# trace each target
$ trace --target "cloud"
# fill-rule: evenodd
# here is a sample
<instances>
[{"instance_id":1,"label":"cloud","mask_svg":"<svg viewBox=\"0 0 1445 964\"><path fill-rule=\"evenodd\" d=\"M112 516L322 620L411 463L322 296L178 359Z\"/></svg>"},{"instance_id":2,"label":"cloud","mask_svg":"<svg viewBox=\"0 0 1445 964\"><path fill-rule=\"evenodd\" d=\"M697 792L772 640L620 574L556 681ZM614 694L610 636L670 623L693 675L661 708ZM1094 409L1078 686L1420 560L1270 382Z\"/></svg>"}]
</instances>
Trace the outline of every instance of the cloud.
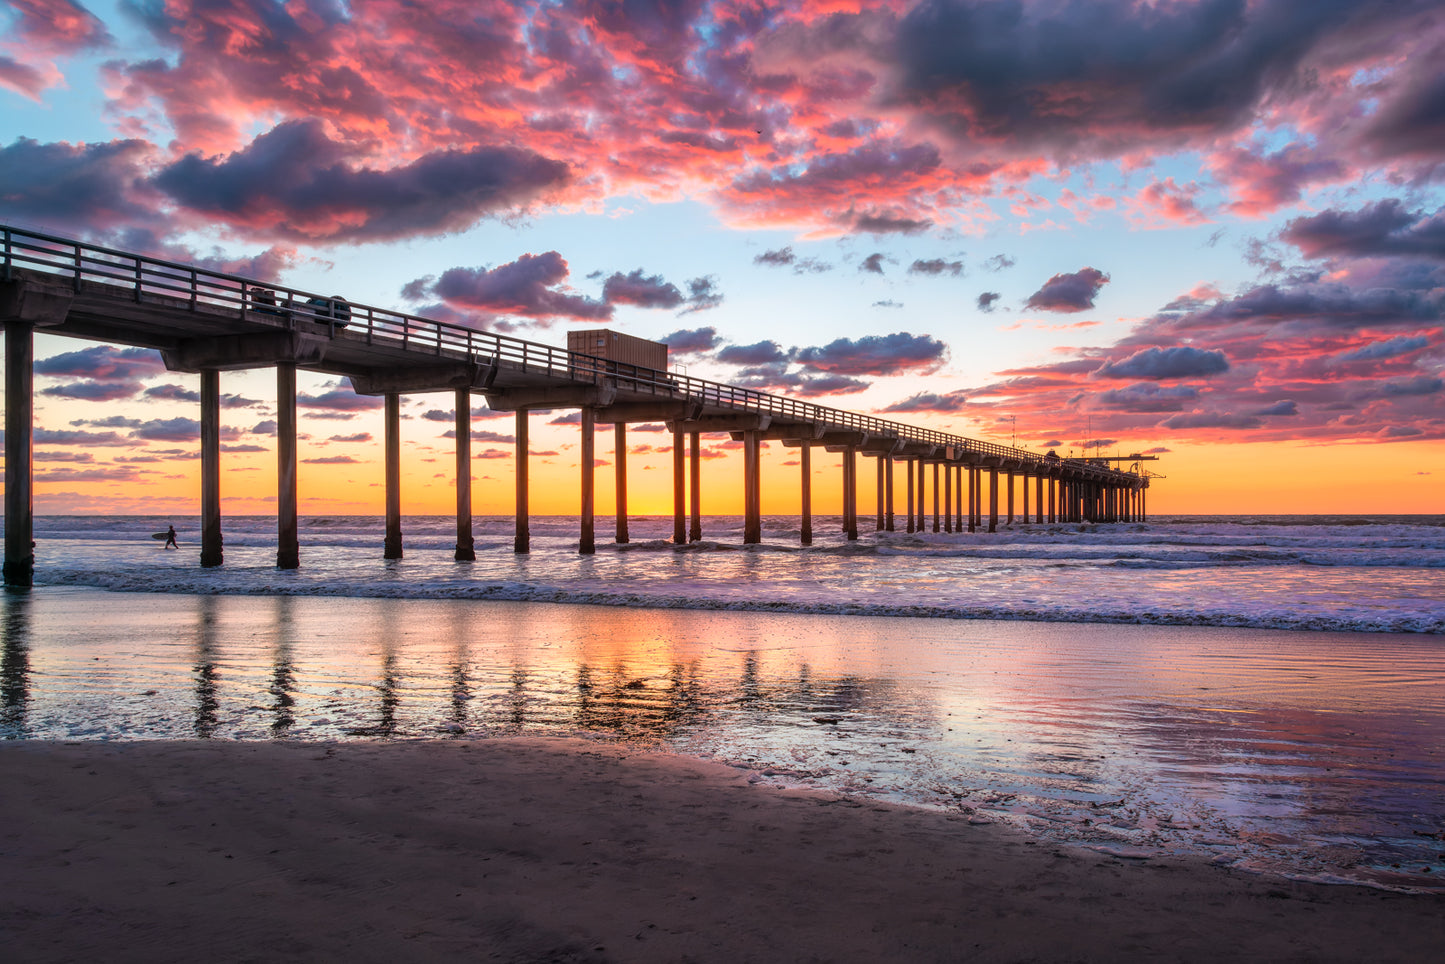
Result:
<instances>
[{"instance_id":1,"label":"cloud","mask_svg":"<svg viewBox=\"0 0 1445 964\"><path fill-rule=\"evenodd\" d=\"M979 309L984 312L990 313L994 310L996 302L1001 298L1001 294L997 292L983 292L978 296L976 304Z\"/></svg>"},{"instance_id":2,"label":"cloud","mask_svg":"<svg viewBox=\"0 0 1445 964\"><path fill-rule=\"evenodd\" d=\"M790 245L779 249L766 251L754 257L753 264L771 267L791 267L796 274L822 273L833 270L833 265L815 258L801 258L796 255Z\"/></svg>"},{"instance_id":3,"label":"cloud","mask_svg":"<svg viewBox=\"0 0 1445 964\"><path fill-rule=\"evenodd\" d=\"M964 411L967 400L965 393L960 390L941 394L921 392L884 407L881 411L885 413L919 413L952 414Z\"/></svg>"},{"instance_id":4,"label":"cloud","mask_svg":"<svg viewBox=\"0 0 1445 964\"><path fill-rule=\"evenodd\" d=\"M716 355L717 360L725 364L748 366L756 366L786 363L791 360L790 353L785 351L774 341L767 340L750 345L742 346L730 345L719 350Z\"/></svg>"},{"instance_id":5,"label":"cloud","mask_svg":"<svg viewBox=\"0 0 1445 964\"><path fill-rule=\"evenodd\" d=\"M301 459L301 462L308 464L360 464L358 460L352 456L348 455L331 455L333 456L316 457Z\"/></svg>"},{"instance_id":6,"label":"cloud","mask_svg":"<svg viewBox=\"0 0 1445 964\"><path fill-rule=\"evenodd\" d=\"M796 361L816 370L847 375L870 375L877 376L897 374L901 371L928 372L936 370L948 359L948 349L944 343L928 335L913 335L907 331L880 336L869 335L854 339L839 338L824 346L799 349L794 355Z\"/></svg>"},{"instance_id":7,"label":"cloud","mask_svg":"<svg viewBox=\"0 0 1445 964\"><path fill-rule=\"evenodd\" d=\"M1223 352L1218 350L1203 350L1187 346L1177 346L1164 349L1153 347L1140 350L1117 362L1107 362L1095 371L1097 377L1156 379L1202 377L1221 373L1229 370L1229 362Z\"/></svg>"},{"instance_id":8,"label":"cloud","mask_svg":"<svg viewBox=\"0 0 1445 964\"><path fill-rule=\"evenodd\" d=\"M39 390L38 394L45 396L70 398L93 401L115 401L133 397L141 391L142 386L140 382L108 380L110 381L88 381L52 386Z\"/></svg>"},{"instance_id":9,"label":"cloud","mask_svg":"<svg viewBox=\"0 0 1445 964\"><path fill-rule=\"evenodd\" d=\"M360 432L347 435L332 435L327 441L337 443L360 443L371 442L373 438L372 434L368 432Z\"/></svg>"},{"instance_id":10,"label":"cloud","mask_svg":"<svg viewBox=\"0 0 1445 964\"><path fill-rule=\"evenodd\" d=\"M132 438L150 441L177 442L197 442L200 437L200 421L182 417L177 418L149 420L130 433Z\"/></svg>"},{"instance_id":11,"label":"cloud","mask_svg":"<svg viewBox=\"0 0 1445 964\"><path fill-rule=\"evenodd\" d=\"M165 368L159 352L144 348L117 348L107 345L99 345L88 348L59 354L35 361L34 372L39 375L81 377L99 381L131 381L165 372Z\"/></svg>"},{"instance_id":12,"label":"cloud","mask_svg":"<svg viewBox=\"0 0 1445 964\"><path fill-rule=\"evenodd\" d=\"M1163 427L1171 429L1211 429L1215 428L1238 429L1250 429L1257 428L1262 424L1258 416L1215 412L1197 412L1175 415L1161 423Z\"/></svg>"},{"instance_id":13,"label":"cloud","mask_svg":"<svg viewBox=\"0 0 1445 964\"><path fill-rule=\"evenodd\" d=\"M571 273L567 262L557 251L548 251L539 255L525 254L514 261L490 269L454 267L444 272L427 290L454 307L539 318L561 317L587 321L601 321L612 319L613 307L607 303L567 293L558 289Z\"/></svg>"},{"instance_id":14,"label":"cloud","mask_svg":"<svg viewBox=\"0 0 1445 964\"><path fill-rule=\"evenodd\" d=\"M1382 395L1395 397L1431 395L1440 392L1445 385L1445 380L1440 377L1427 375L1417 375L1412 377L1393 379L1385 382L1380 389Z\"/></svg>"},{"instance_id":15,"label":"cloud","mask_svg":"<svg viewBox=\"0 0 1445 964\"><path fill-rule=\"evenodd\" d=\"M1424 336L1410 336L1400 335L1384 340L1374 341L1355 349L1339 353L1334 356L1335 360L1341 362L1375 361L1400 357L1407 355L1428 347L1429 339Z\"/></svg>"},{"instance_id":16,"label":"cloud","mask_svg":"<svg viewBox=\"0 0 1445 964\"><path fill-rule=\"evenodd\" d=\"M134 447L137 442L122 437L115 432L91 432L80 430L54 430L37 427L33 434L33 442L37 445L80 445L90 447Z\"/></svg>"},{"instance_id":17,"label":"cloud","mask_svg":"<svg viewBox=\"0 0 1445 964\"><path fill-rule=\"evenodd\" d=\"M150 400L154 399L172 401L178 401L192 403L199 403L201 399L199 392L187 389L182 386L171 384L165 384L148 388L143 392L145 399Z\"/></svg>"},{"instance_id":18,"label":"cloud","mask_svg":"<svg viewBox=\"0 0 1445 964\"><path fill-rule=\"evenodd\" d=\"M722 304L724 297L717 287L717 280L712 276L703 276L687 280L688 294L684 308L678 315L707 310L717 307Z\"/></svg>"},{"instance_id":19,"label":"cloud","mask_svg":"<svg viewBox=\"0 0 1445 964\"><path fill-rule=\"evenodd\" d=\"M870 214L857 217L852 226L853 232L877 235L888 234L897 234L912 235L921 233L932 227L934 222L926 218L891 217L883 215Z\"/></svg>"},{"instance_id":20,"label":"cloud","mask_svg":"<svg viewBox=\"0 0 1445 964\"><path fill-rule=\"evenodd\" d=\"M946 274L956 277L962 276L964 269L963 261L948 261L939 257L938 259L914 260L907 271L911 274L920 274L934 276Z\"/></svg>"},{"instance_id":21,"label":"cloud","mask_svg":"<svg viewBox=\"0 0 1445 964\"><path fill-rule=\"evenodd\" d=\"M1110 280L1109 276L1091 267L1086 267L1070 274L1056 274L1027 300L1026 306L1032 309L1061 312L1077 312L1093 308L1095 298L1104 284Z\"/></svg>"},{"instance_id":22,"label":"cloud","mask_svg":"<svg viewBox=\"0 0 1445 964\"><path fill-rule=\"evenodd\" d=\"M1199 398L1199 390L1191 386L1162 386L1144 381L1122 388L1102 392L1093 397L1093 402L1102 408L1133 412L1163 413L1183 411L1185 403L1192 403Z\"/></svg>"},{"instance_id":23,"label":"cloud","mask_svg":"<svg viewBox=\"0 0 1445 964\"><path fill-rule=\"evenodd\" d=\"M375 241L464 230L483 218L516 211L571 180L568 165L525 149L510 147L475 147L465 150L436 150L391 169L363 167L356 150L347 143L330 139L319 119L286 120L224 158L191 153L161 168L148 182L180 206L205 217L220 219L250 236L309 242Z\"/></svg>"},{"instance_id":24,"label":"cloud","mask_svg":"<svg viewBox=\"0 0 1445 964\"><path fill-rule=\"evenodd\" d=\"M881 275L885 273L882 266L887 257L882 252L878 252L869 255L860 263L858 271L862 272L873 273Z\"/></svg>"},{"instance_id":25,"label":"cloud","mask_svg":"<svg viewBox=\"0 0 1445 964\"><path fill-rule=\"evenodd\" d=\"M1005 254L996 254L987 259L982 263L982 267L986 270L992 272L998 272L1013 267L1016 263L1015 259Z\"/></svg>"},{"instance_id":26,"label":"cloud","mask_svg":"<svg viewBox=\"0 0 1445 964\"><path fill-rule=\"evenodd\" d=\"M669 346L669 355L684 356L695 356L705 354L716 349L720 343L716 328L710 326L691 329L680 329L658 339Z\"/></svg>"},{"instance_id":27,"label":"cloud","mask_svg":"<svg viewBox=\"0 0 1445 964\"><path fill-rule=\"evenodd\" d=\"M298 391L296 399L298 407L326 412L351 413L376 409L383 407L384 399L380 397L359 395L353 391L344 389L334 389L315 395Z\"/></svg>"},{"instance_id":28,"label":"cloud","mask_svg":"<svg viewBox=\"0 0 1445 964\"><path fill-rule=\"evenodd\" d=\"M603 286L603 300L610 304L628 304L645 308L675 308L684 303L684 297L676 285L667 282L659 275L646 276L640 267L627 275L617 272L607 278Z\"/></svg>"},{"instance_id":29,"label":"cloud","mask_svg":"<svg viewBox=\"0 0 1445 964\"><path fill-rule=\"evenodd\" d=\"M872 303L870 307L879 308L887 308L900 309L904 307L903 303L895 301L891 299L884 299Z\"/></svg>"},{"instance_id":30,"label":"cloud","mask_svg":"<svg viewBox=\"0 0 1445 964\"><path fill-rule=\"evenodd\" d=\"M1316 215L1290 220L1281 233L1282 239L1292 244L1308 257L1373 257L1400 256L1421 257L1445 261L1445 208L1438 209L1433 215L1407 211L1399 198L1389 198L1352 211L1326 210Z\"/></svg>"}]
</instances>

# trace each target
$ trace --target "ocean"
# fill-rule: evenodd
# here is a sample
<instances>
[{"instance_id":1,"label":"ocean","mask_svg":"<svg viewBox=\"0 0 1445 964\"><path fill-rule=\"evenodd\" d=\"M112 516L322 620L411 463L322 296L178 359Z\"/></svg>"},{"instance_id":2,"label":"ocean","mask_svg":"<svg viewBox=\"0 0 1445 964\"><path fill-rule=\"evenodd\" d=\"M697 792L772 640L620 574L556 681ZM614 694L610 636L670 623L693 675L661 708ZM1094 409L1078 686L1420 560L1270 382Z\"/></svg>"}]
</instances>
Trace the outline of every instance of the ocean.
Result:
<instances>
[{"instance_id":1,"label":"ocean","mask_svg":"<svg viewBox=\"0 0 1445 964\"><path fill-rule=\"evenodd\" d=\"M1216 626L1445 634L1445 516L1162 517L1145 523L1017 525L992 533L874 532L865 516L857 543L844 541L839 517L815 517L813 547L800 547L797 517L765 517L763 545L743 547L741 518L706 518L702 541L682 549L670 544L671 517L631 518L631 543L611 544L612 518L598 517L596 556L577 554L577 520L558 516L531 519L531 554L514 556L511 517L482 517L474 520L476 562L454 562L455 522L452 517L404 518L405 559L382 562L383 522L377 517L315 516L300 521L301 569L282 573L275 568L275 519L254 516L224 519L225 566L211 571L198 568L198 520L172 517L90 516L38 518L36 584L132 591L541 601L664 608ZM150 535L175 523L182 549L163 553Z\"/></svg>"},{"instance_id":2,"label":"ocean","mask_svg":"<svg viewBox=\"0 0 1445 964\"><path fill-rule=\"evenodd\" d=\"M0 737L15 739L481 739L512 734L571 735L705 757L746 769L754 780L956 812L1125 860L1184 853L1259 872L1404 890L1441 890L1445 872L1445 517L1162 517L1145 523L1017 525L992 533L872 533L848 544L836 517L815 519L815 546L799 548L796 518L765 518L763 546L742 547L740 519L704 519L704 543L670 546L671 518L633 518L627 547L600 538L594 557L576 554L576 519L532 519L532 553L513 555L511 518L476 520L476 562L454 562L455 524L449 516L404 519L406 558L384 562L379 517L303 518L300 570L276 570L274 519L226 518L224 567L199 569L196 520L182 517L40 517L35 590L4 593L0 669ZM180 551L150 538L175 523Z\"/></svg>"}]
</instances>

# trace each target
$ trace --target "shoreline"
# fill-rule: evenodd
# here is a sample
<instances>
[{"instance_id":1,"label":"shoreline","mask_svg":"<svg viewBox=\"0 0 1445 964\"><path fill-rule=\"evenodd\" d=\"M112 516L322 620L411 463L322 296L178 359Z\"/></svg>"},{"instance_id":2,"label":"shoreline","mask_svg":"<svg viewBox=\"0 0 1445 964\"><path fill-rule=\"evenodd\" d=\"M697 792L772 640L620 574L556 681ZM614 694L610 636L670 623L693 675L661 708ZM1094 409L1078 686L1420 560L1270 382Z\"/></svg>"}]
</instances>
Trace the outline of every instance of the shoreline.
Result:
<instances>
[{"instance_id":1,"label":"shoreline","mask_svg":"<svg viewBox=\"0 0 1445 964\"><path fill-rule=\"evenodd\" d=\"M1269 878L1183 858L1128 860L1030 838L1004 827L832 793L756 787L746 772L723 764L575 738L507 737L476 741L303 743L194 741L69 743L18 740L0 746L1 885L12 897L0 914L0 927L13 960L340 957L362 960L497 958L508 960L1109 960L1123 957L1186 960L1426 960L1445 954L1445 899Z\"/></svg>"}]
</instances>

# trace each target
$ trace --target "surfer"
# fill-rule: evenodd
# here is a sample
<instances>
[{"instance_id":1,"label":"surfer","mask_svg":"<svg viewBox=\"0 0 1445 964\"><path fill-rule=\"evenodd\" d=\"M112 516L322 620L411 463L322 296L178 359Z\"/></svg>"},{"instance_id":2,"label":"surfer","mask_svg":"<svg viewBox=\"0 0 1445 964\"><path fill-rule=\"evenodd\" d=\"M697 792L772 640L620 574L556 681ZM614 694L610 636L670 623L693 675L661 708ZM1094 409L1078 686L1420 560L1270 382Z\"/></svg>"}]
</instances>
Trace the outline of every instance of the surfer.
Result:
<instances>
[{"instance_id":1,"label":"surfer","mask_svg":"<svg viewBox=\"0 0 1445 964\"><path fill-rule=\"evenodd\" d=\"M173 525L170 525L166 534L166 540L163 548L167 549L174 548L178 549L178 545L176 539L176 531Z\"/></svg>"}]
</instances>

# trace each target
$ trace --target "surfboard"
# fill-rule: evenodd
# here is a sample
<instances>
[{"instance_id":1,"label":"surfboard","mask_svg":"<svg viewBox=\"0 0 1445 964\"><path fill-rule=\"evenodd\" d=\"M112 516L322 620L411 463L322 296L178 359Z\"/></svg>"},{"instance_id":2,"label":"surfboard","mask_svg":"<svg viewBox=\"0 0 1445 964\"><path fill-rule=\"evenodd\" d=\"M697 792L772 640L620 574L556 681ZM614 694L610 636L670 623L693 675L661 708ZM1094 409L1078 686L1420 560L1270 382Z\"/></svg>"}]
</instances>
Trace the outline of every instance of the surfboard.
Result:
<instances>
[{"instance_id":1,"label":"surfboard","mask_svg":"<svg viewBox=\"0 0 1445 964\"><path fill-rule=\"evenodd\" d=\"M158 540L165 540L169 534L166 532L158 532L152 534L152 538Z\"/></svg>"}]
</instances>

